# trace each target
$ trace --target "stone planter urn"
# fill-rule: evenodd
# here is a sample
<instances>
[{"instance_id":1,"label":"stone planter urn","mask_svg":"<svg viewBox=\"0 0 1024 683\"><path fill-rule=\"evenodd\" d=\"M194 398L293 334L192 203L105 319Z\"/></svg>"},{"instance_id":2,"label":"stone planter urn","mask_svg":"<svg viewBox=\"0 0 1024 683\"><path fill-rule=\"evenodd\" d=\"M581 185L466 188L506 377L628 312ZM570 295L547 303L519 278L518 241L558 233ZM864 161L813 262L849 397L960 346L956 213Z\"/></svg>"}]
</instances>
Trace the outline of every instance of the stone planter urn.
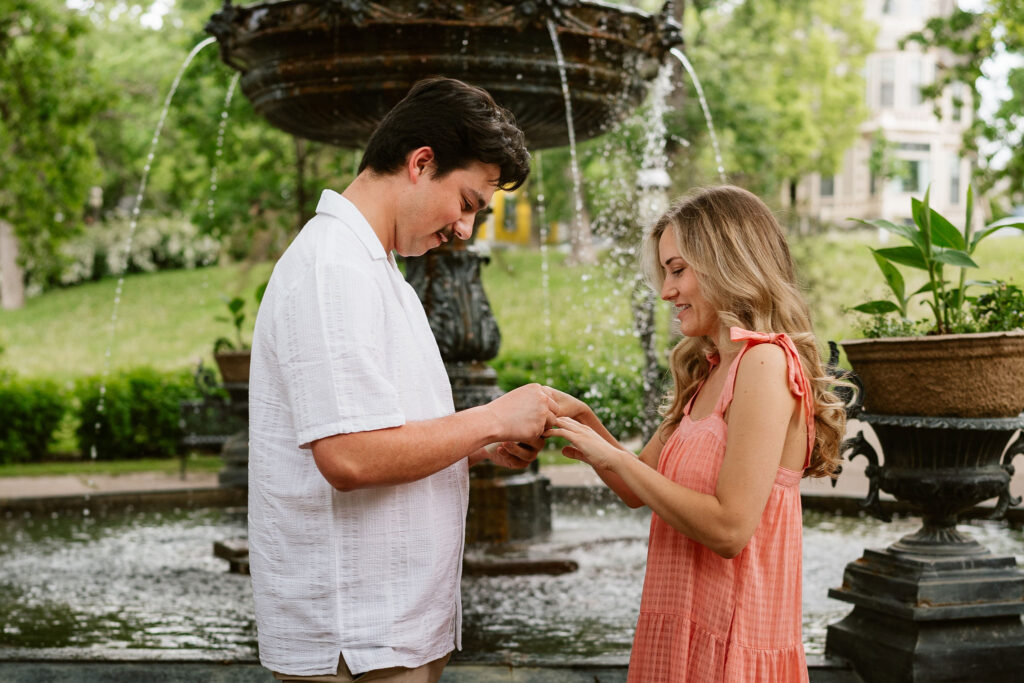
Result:
<instances>
[{"instance_id":1,"label":"stone planter urn","mask_svg":"<svg viewBox=\"0 0 1024 683\"><path fill-rule=\"evenodd\" d=\"M892 415L943 416L970 418L1013 417L1024 411L1024 331L1018 331L890 338L846 340L841 343L854 371L864 386L864 408L872 413Z\"/></svg>"},{"instance_id":2,"label":"stone planter urn","mask_svg":"<svg viewBox=\"0 0 1024 683\"><path fill-rule=\"evenodd\" d=\"M1024 385L1024 332L842 342L864 389L859 399L872 412L862 412L859 402L847 412L872 428L882 449L879 454L862 432L842 445L846 458L866 457L870 488L862 507L876 518L890 520L878 497L882 491L910 504L922 515L922 528L883 549L866 549L862 557L846 566L842 586L829 591L829 596L855 605L848 617L828 627L826 654L849 660L862 679L885 683L903 681L1023 680L1021 655L1024 651L1024 575L1013 556L996 556L956 527L959 520L981 501L997 499L989 518L1000 519L1009 506L1021 503L1009 493L1015 456L1024 454L1024 415L1020 415Z\"/></svg>"}]
</instances>

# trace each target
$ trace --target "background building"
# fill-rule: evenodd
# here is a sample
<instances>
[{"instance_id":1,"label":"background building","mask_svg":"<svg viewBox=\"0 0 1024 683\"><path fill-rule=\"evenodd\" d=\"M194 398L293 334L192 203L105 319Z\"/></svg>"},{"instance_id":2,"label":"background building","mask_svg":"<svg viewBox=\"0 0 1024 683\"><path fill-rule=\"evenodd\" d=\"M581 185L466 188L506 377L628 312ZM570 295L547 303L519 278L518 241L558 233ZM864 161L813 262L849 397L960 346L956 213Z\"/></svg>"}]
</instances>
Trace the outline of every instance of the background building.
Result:
<instances>
[{"instance_id":1,"label":"background building","mask_svg":"<svg viewBox=\"0 0 1024 683\"><path fill-rule=\"evenodd\" d=\"M865 14L879 26L874 52L868 56L865 68L866 101L871 114L861 126L858 140L846 153L834 176L811 175L803 179L796 190L800 215L824 225L849 225L848 218L883 218L895 222L910 222L911 196L921 197L931 184L930 205L956 223L963 221L971 164L961 153L962 134L971 121L973 111L968 89L950 87L937 102L922 98L920 87L932 83L938 66L955 58L949 51L910 44L901 49L899 41L912 32L922 29L930 17L951 14L955 0L865 0Z\"/></svg>"}]
</instances>

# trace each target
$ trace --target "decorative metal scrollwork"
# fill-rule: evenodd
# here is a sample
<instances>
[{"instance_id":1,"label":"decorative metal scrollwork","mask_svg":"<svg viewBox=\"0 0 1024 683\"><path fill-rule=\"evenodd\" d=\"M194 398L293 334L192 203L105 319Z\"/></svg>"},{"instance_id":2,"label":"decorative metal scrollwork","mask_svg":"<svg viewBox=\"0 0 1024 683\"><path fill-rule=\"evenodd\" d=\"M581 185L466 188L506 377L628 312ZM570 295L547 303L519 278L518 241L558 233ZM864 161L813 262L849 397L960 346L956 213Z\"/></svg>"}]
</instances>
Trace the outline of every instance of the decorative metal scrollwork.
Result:
<instances>
[{"instance_id":1,"label":"decorative metal scrollwork","mask_svg":"<svg viewBox=\"0 0 1024 683\"><path fill-rule=\"evenodd\" d=\"M882 508L879 496L881 488L881 474L882 470L877 453L873 447L865 438L862 429L856 436L844 441L839 450L848 462L860 454L869 461L864 473L869 479L869 491L864 500L857 504L866 512L877 519L887 522L891 522L891 515Z\"/></svg>"},{"instance_id":2,"label":"decorative metal scrollwork","mask_svg":"<svg viewBox=\"0 0 1024 683\"><path fill-rule=\"evenodd\" d=\"M861 380L855 373L841 369L838 365L839 357L839 349L836 342L829 340L828 344L830 352L825 371L828 376L836 378L839 382L832 390L844 403L847 419L855 419L862 413L864 389Z\"/></svg>"},{"instance_id":3,"label":"decorative metal scrollwork","mask_svg":"<svg viewBox=\"0 0 1024 683\"><path fill-rule=\"evenodd\" d=\"M1002 459L1001 466L1007 473L1009 477L1004 490L1000 494L995 509L988 519L1001 519L1009 507L1019 505L1022 500L1020 496L1012 496L1010 489L1010 483L1015 472L1015 468L1012 462L1016 456L1024 455L1024 432L1021 432L1005 452Z\"/></svg>"}]
</instances>

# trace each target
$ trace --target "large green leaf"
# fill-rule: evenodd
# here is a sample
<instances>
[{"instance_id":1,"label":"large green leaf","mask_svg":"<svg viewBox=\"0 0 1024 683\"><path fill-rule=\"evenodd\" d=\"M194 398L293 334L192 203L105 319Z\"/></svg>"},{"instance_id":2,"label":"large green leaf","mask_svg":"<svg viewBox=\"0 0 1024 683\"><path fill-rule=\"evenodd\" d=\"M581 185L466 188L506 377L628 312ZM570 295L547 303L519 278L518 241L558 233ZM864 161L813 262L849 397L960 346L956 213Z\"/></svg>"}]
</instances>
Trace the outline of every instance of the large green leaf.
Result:
<instances>
[{"instance_id":1,"label":"large green leaf","mask_svg":"<svg viewBox=\"0 0 1024 683\"><path fill-rule=\"evenodd\" d=\"M916 226L896 224L884 219L867 220L854 218L850 219L851 220L904 237L916 245L923 249L924 245L923 237Z\"/></svg>"},{"instance_id":2,"label":"large green leaf","mask_svg":"<svg viewBox=\"0 0 1024 683\"><path fill-rule=\"evenodd\" d=\"M972 254L978 241L972 240L973 200L973 189L971 184L968 184L966 199L965 235L965 239L969 244L969 252Z\"/></svg>"},{"instance_id":3,"label":"large green leaf","mask_svg":"<svg viewBox=\"0 0 1024 683\"><path fill-rule=\"evenodd\" d=\"M915 247L906 246L908 247L898 247L886 248L875 250L875 254L879 255L892 262L923 270L927 270L928 266L921 251Z\"/></svg>"},{"instance_id":4,"label":"large green leaf","mask_svg":"<svg viewBox=\"0 0 1024 683\"><path fill-rule=\"evenodd\" d=\"M958 267L971 268L978 268L978 265L967 252L951 249L941 249L935 248L932 257L934 261L941 263Z\"/></svg>"},{"instance_id":5,"label":"large green leaf","mask_svg":"<svg viewBox=\"0 0 1024 683\"><path fill-rule=\"evenodd\" d=\"M890 261L873 249L872 254L890 288L893 292L900 303L901 311L906 302L905 292L905 283L901 273Z\"/></svg>"},{"instance_id":6,"label":"large green leaf","mask_svg":"<svg viewBox=\"0 0 1024 683\"><path fill-rule=\"evenodd\" d=\"M874 300L876 301L867 302L854 307L853 310L873 315L879 315L894 312L900 312L901 310L897 304L888 300Z\"/></svg>"},{"instance_id":7,"label":"large green leaf","mask_svg":"<svg viewBox=\"0 0 1024 683\"><path fill-rule=\"evenodd\" d=\"M965 289L970 286L983 286L990 287L995 285L999 282L995 280L967 280L963 283ZM933 291L933 286L931 282L926 282L919 288L910 295L912 297L916 295ZM949 292L955 292L957 288L952 288Z\"/></svg>"},{"instance_id":8,"label":"large green leaf","mask_svg":"<svg viewBox=\"0 0 1024 683\"><path fill-rule=\"evenodd\" d=\"M975 235L971 241L970 250L972 253L980 241L992 233L1005 228L1012 228L1024 230L1024 219L1015 216L1002 219L989 224Z\"/></svg>"},{"instance_id":9,"label":"large green leaf","mask_svg":"<svg viewBox=\"0 0 1024 683\"><path fill-rule=\"evenodd\" d=\"M932 241L935 246L957 249L962 251L966 249L966 243L963 234L944 217L931 208L931 215Z\"/></svg>"},{"instance_id":10,"label":"large green leaf","mask_svg":"<svg viewBox=\"0 0 1024 683\"><path fill-rule=\"evenodd\" d=\"M916 198L912 198L912 213L914 222L920 230L923 237L925 246L924 251L928 252L933 242L931 221L930 198L930 185L924 196L923 201Z\"/></svg>"}]
</instances>

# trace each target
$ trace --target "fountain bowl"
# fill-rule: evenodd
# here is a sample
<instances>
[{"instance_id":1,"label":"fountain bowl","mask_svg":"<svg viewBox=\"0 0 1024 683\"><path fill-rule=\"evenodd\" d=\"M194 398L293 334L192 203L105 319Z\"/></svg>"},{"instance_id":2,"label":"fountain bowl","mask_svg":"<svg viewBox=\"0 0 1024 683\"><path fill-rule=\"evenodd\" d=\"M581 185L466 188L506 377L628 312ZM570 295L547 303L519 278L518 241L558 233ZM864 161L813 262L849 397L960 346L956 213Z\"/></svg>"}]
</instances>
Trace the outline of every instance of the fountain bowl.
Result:
<instances>
[{"instance_id":1,"label":"fountain bowl","mask_svg":"<svg viewBox=\"0 0 1024 683\"><path fill-rule=\"evenodd\" d=\"M241 88L256 110L274 126L301 137L347 148L362 147L380 120L420 78L448 75L487 89L499 103L513 112L531 148L562 146L569 142L560 72L548 26L554 24L563 53L577 141L601 135L623 119L641 101L667 50L682 43L680 27L671 16L671 3L656 15L590 0L485 0L477 2L435 2L416 0L375 3L362 0L281 0L236 7L226 0L223 9L212 16L205 29L219 40L222 61L242 73Z\"/></svg>"}]
</instances>

